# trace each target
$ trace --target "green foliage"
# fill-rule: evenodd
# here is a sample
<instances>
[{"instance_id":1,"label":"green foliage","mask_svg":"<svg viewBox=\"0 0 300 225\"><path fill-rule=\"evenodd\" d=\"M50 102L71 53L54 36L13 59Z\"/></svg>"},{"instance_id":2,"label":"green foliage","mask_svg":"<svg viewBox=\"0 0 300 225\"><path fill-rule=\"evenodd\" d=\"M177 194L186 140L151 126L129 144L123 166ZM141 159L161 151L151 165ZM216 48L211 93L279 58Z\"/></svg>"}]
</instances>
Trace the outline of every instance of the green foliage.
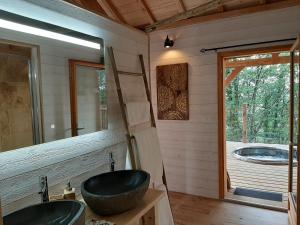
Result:
<instances>
[{"instance_id":1,"label":"green foliage","mask_svg":"<svg viewBox=\"0 0 300 225\"><path fill-rule=\"evenodd\" d=\"M106 74L104 70L100 70L96 73L98 73L98 80L99 96L99 101L100 105L107 105L107 89Z\"/></svg>"},{"instance_id":2,"label":"green foliage","mask_svg":"<svg viewBox=\"0 0 300 225\"><path fill-rule=\"evenodd\" d=\"M244 68L226 89L226 120L227 140L234 141L242 141L242 127L243 119L242 112L244 103L248 105L247 118L247 124L248 138L249 142L262 143L288 144L289 140L289 86L289 71L290 69L289 64L282 64L278 65L248 67ZM226 75L230 74L231 70L229 68Z\"/></svg>"}]
</instances>

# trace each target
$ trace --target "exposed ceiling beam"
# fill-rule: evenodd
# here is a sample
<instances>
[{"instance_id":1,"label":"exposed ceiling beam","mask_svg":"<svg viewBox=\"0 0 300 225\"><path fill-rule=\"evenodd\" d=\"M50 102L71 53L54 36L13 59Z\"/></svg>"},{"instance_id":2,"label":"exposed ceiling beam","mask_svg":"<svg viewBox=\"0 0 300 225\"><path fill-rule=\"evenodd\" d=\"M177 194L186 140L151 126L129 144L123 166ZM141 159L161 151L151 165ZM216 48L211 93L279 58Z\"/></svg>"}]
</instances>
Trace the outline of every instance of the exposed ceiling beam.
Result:
<instances>
[{"instance_id":1,"label":"exposed ceiling beam","mask_svg":"<svg viewBox=\"0 0 300 225\"><path fill-rule=\"evenodd\" d=\"M288 56L279 56L279 53L272 53L272 57L271 58L251 59L246 60L234 61L225 60L224 65L225 68L234 68L234 69L230 75L225 79L225 86L228 86L243 69L247 67L260 66L275 65L282 64L286 64L290 63L290 59L292 59ZM299 57L296 57L295 60L299 60Z\"/></svg>"},{"instance_id":2,"label":"exposed ceiling beam","mask_svg":"<svg viewBox=\"0 0 300 225\"><path fill-rule=\"evenodd\" d=\"M283 0L281 1L272 3L268 3L241 9L230 10L209 15L200 16L192 18L179 20L172 22L160 25L155 27L157 31L158 30L167 29L190 25L200 23L216 20L240 16L259 12L273 10L290 7L295 6L300 4L300 0ZM151 29L148 29L147 32L151 32Z\"/></svg>"},{"instance_id":3,"label":"exposed ceiling beam","mask_svg":"<svg viewBox=\"0 0 300 225\"><path fill-rule=\"evenodd\" d=\"M138 29L130 25L126 22L119 20L118 18L110 7L107 2L109 0L94 0L92 1L96 1L99 3L104 2L107 8L108 6L109 10L110 11L106 11L108 9L104 7L104 3L102 6L100 3L100 5L103 9L106 12L104 13L106 14L87 9L87 7L83 6L83 4L81 2L82 0L64 0L64 1L76 6L92 12L98 15L107 19L115 22L124 26L125 26L130 29L140 33L143 34L145 33L140 29ZM108 12L112 13L111 15L115 15L115 16L110 16L110 14ZM91 1L89 0L88 0L86 1ZM79 3L80 1L80 4Z\"/></svg>"},{"instance_id":4,"label":"exposed ceiling beam","mask_svg":"<svg viewBox=\"0 0 300 225\"><path fill-rule=\"evenodd\" d=\"M276 61L280 60L281 56L280 58L279 53L272 53L272 59L274 60L278 60Z\"/></svg>"},{"instance_id":5,"label":"exposed ceiling beam","mask_svg":"<svg viewBox=\"0 0 300 225\"><path fill-rule=\"evenodd\" d=\"M225 9L224 5L220 5L217 9L218 12L224 12L225 10Z\"/></svg>"},{"instance_id":6,"label":"exposed ceiling beam","mask_svg":"<svg viewBox=\"0 0 300 225\"><path fill-rule=\"evenodd\" d=\"M278 57L280 56L276 56L269 58L254 59L235 61L231 61L225 60L224 65L225 68L229 68L246 67L260 66L273 65L282 64L286 64L290 63L290 57L288 56L284 56ZM298 58L299 57L296 57L296 61Z\"/></svg>"},{"instance_id":7,"label":"exposed ceiling beam","mask_svg":"<svg viewBox=\"0 0 300 225\"><path fill-rule=\"evenodd\" d=\"M134 28L141 30L143 32L142 30L144 30L146 26L152 25L149 23L144 23L146 24L141 24L133 27L136 27Z\"/></svg>"},{"instance_id":8,"label":"exposed ceiling beam","mask_svg":"<svg viewBox=\"0 0 300 225\"><path fill-rule=\"evenodd\" d=\"M67 2L71 3L71 4L84 9L99 15L105 17L107 17L107 15L103 9L97 2L97 0L64 0Z\"/></svg>"},{"instance_id":9,"label":"exposed ceiling beam","mask_svg":"<svg viewBox=\"0 0 300 225\"><path fill-rule=\"evenodd\" d=\"M68 2L73 2L79 5L83 5L81 1L82 0L68 0Z\"/></svg>"},{"instance_id":10,"label":"exposed ceiling beam","mask_svg":"<svg viewBox=\"0 0 300 225\"><path fill-rule=\"evenodd\" d=\"M186 12L187 10L185 5L183 1L184 0L175 0L177 1L179 6L181 10L181 12Z\"/></svg>"},{"instance_id":11,"label":"exposed ceiling beam","mask_svg":"<svg viewBox=\"0 0 300 225\"><path fill-rule=\"evenodd\" d=\"M298 34L297 39L292 46L291 49L294 49L292 50L296 49L296 45L297 47L300 43L300 34Z\"/></svg>"},{"instance_id":12,"label":"exposed ceiling beam","mask_svg":"<svg viewBox=\"0 0 300 225\"><path fill-rule=\"evenodd\" d=\"M140 0L141 3L143 8L144 8L147 13L150 20L150 23L155 23L157 21L151 10L148 5L146 1L144 0Z\"/></svg>"},{"instance_id":13,"label":"exposed ceiling beam","mask_svg":"<svg viewBox=\"0 0 300 225\"><path fill-rule=\"evenodd\" d=\"M148 32L153 31L162 26L174 23L175 22L193 17L202 15L206 13L211 10L218 8L221 4L221 2L227 1L229 0L213 0L194 8L187 11L171 17L157 22L145 28L146 32Z\"/></svg>"},{"instance_id":14,"label":"exposed ceiling beam","mask_svg":"<svg viewBox=\"0 0 300 225\"><path fill-rule=\"evenodd\" d=\"M105 14L106 14L106 13L99 3L98 4L97 0L79 0L80 1L83 6L92 11L101 12L99 13ZM75 0L77 1L79 1L77 0Z\"/></svg>"},{"instance_id":15,"label":"exposed ceiling beam","mask_svg":"<svg viewBox=\"0 0 300 225\"><path fill-rule=\"evenodd\" d=\"M98 3L103 9L107 15L108 17L112 19L120 22L119 18L118 17L110 7L106 0L97 0Z\"/></svg>"},{"instance_id":16,"label":"exposed ceiling beam","mask_svg":"<svg viewBox=\"0 0 300 225\"><path fill-rule=\"evenodd\" d=\"M112 1L113 0L106 0L106 1L108 5L112 11L117 17L119 21L124 23L127 24L126 20L125 19L118 10Z\"/></svg>"}]
</instances>

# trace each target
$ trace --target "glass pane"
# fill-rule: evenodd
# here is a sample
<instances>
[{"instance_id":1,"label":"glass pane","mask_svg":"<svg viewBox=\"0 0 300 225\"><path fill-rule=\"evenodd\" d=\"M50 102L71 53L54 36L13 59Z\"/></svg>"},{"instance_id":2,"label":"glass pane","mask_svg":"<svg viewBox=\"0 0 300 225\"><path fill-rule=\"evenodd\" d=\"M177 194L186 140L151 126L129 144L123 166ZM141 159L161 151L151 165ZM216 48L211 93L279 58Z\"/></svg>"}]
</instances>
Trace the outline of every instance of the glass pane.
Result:
<instances>
[{"instance_id":1,"label":"glass pane","mask_svg":"<svg viewBox=\"0 0 300 225\"><path fill-rule=\"evenodd\" d=\"M299 133L298 134L299 118L299 108L298 110L299 102L299 50L296 50L293 52L294 56L294 66L293 71L294 69L295 89L295 100L294 105L295 109L294 114L294 143L298 143L298 139ZM297 169L298 165L297 152L297 147L294 147L294 151L293 154L294 158L293 169L292 190L293 195L296 197L297 193Z\"/></svg>"},{"instance_id":2,"label":"glass pane","mask_svg":"<svg viewBox=\"0 0 300 225\"><path fill-rule=\"evenodd\" d=\"M299 66L296 61L295 59L294 61L294 143L298 143L298 113L299 95L299 74L296 69L298 65L299 68Z\"/></svg>"},{"instance_id":3,"label":"glass pane","mask_svg":"<svg viewBox=\"0 0 300 225\"><path fill-rule=\"evenodd\" d=\"M270 65L247 66L241 70L238 74L226 87L226 129L227 141L250 143L279 144L287 145L289 142L289 103L290 95L289 91L290 85L290 65L285 63L284 64ZM230 77L236 69L232 68L226 68L225 78L230 81ZM259 55L254 55L256 57L249 57L250 59L261 56ZM265 59L260 57L259 59Z\"/></svg>"},{"instance_id":4,"label":"glass pane","mask_svg":"<svg viewBox=\"0 0 300 225\"><path fill-rule=\"evenodd\" d=\"M78 135L90 133L102 130L107 128L107 87L106 80L105 71L90 67L82 66L77 66L76 70L77 84L77 96L78 118L78 124L77 128L78 130Z\"/></svg>"}]
</instances>

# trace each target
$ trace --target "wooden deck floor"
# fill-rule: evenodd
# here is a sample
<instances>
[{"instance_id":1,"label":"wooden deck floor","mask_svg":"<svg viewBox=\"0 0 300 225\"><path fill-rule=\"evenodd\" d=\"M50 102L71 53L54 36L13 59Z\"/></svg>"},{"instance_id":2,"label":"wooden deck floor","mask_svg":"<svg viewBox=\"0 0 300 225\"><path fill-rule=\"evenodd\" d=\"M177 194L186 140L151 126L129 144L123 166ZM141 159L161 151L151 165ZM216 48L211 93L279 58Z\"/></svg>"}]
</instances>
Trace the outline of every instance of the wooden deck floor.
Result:
<instances>
[{"instance_id":1,"label":"wooden deck floor","mask_svg":"<svg viewBox=\"0 0 300 225\"><path fill-rule=\"evenodd\" d=\"M209 199L195 196L172 192L169 192L170 200L175 222L175 225L288 225L288 217L287 213L280 212L264 209L241 205L231 203L222 201Z\"/></svg>"},{"instance_id":2,"label":"wooden deck floor","mask_svg":"<svg viewBox=\"0 0 300 225\"><path fill-rule=\"evenodd\" d=\"M284 193L284 200L288 199L287 198L288 188L288 165L266 165L251 163L243 161L237 159L232 156L232 151L237 148L245 145L246 144L235 142L227 142L227 169L230 175L231 183L233 188L241 187L266 191L273 192ZM296 166L293 170L296 171ZM286 147L285 145L280 147Z\"/></svg>"}]
</instances>

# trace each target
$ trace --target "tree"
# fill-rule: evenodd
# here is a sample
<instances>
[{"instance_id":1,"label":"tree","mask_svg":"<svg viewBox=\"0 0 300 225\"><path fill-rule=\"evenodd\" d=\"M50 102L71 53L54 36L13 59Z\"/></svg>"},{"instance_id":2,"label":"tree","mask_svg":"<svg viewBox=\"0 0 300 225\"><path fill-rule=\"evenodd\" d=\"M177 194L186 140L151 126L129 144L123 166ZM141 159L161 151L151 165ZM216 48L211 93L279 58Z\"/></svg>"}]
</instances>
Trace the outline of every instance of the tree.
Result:
<instances>
[{"instance_id":1,"label":"tree","mask_svg":"<svg viewBox=\"0 0 300 225\"><path fill-rule=\"evenodd\" d=\"M242 110L243 104L248 104L248 136L249 142L265 143L288 144L289 140L289 81L289 64L280 64L278 65L274 65L250 67L245 67L226 89L226 112L227 118L226 122L227 136L227 140L234 141L242 141ZM231 73L232 68L226 70L227 75Z\"/></svg>"}]
</instances>

